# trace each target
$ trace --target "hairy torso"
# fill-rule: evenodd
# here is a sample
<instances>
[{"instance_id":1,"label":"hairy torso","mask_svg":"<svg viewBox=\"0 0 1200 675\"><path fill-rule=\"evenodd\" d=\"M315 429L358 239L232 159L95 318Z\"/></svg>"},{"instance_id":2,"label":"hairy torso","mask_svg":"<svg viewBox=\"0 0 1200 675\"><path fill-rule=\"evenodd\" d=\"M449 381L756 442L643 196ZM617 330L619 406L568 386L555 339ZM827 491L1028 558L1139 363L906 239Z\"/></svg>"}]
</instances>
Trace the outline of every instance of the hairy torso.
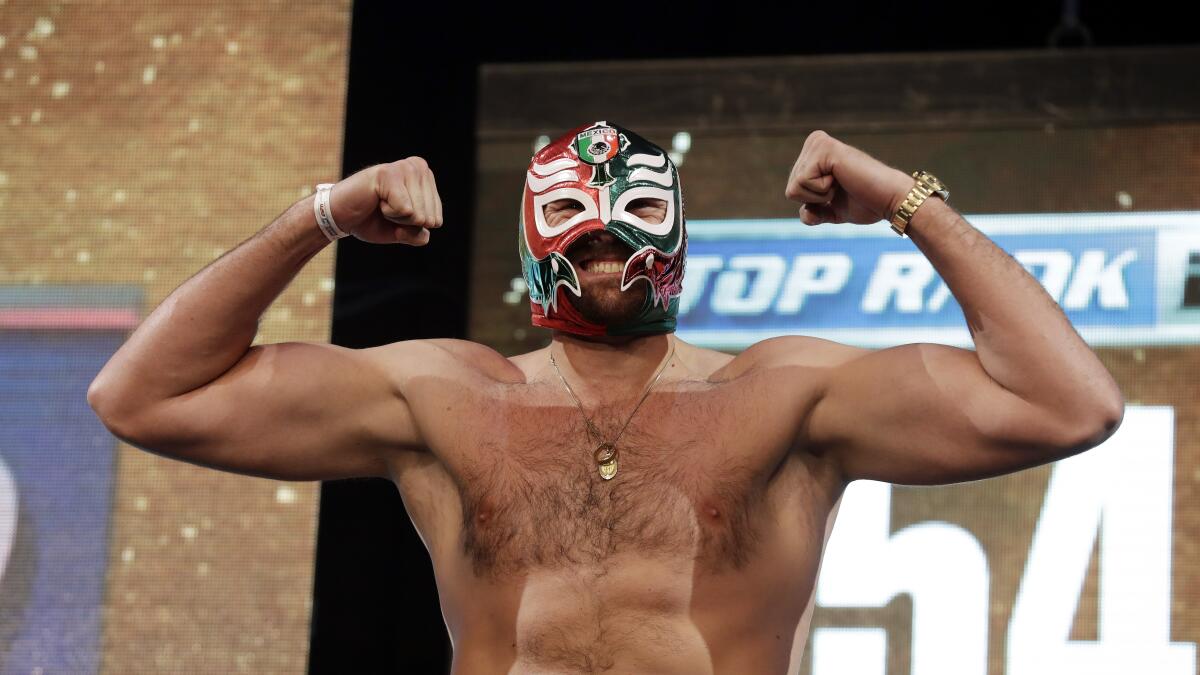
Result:
<instances>
[{"instance_id":1,"label":"hairy torso","mask_svg":"<svg viewBox=\"0 0 1200 675\"><path fill-rule=\"evenodd\" d=\"M412 405L433 452L398 458L392 470L410 513L433 557L444 612L455 646L455 673L625 673L786 672L794 637L811 594L830 512L842 487L826 463L794 444L804 420L802 373L761 371L725 380L711 369L672 368L649 396L619 440L618 474L610 482L600 479L592 455L599 440L589 436L581 414L559 382L531 375L524 383L427 383L454 391L426 407ZM588 411L605 440L614 437L636 400Z\"/></svg>"},{"instance_id":2,"label":"hairy torso","mask_svg":"<svg viewBox=\"0 0 1200 675\"><path fill-rule=\"evenodd\" d=\"M509 427L499 438L486 432L461 468L464 550L479 576L502 577L534 568L596 565L619 553L634 551L643 556L688 557L711 567L737 567L749 556L755 537L755 512L762 512L768 467L756 466L717 436L715 411L695 410L696 424L686 427L674 424L659 429L651 426L655 419L667 421L673 417L668 399L693 398L672 392L658 395L644 407L646 415L619 443L619 476L611 481L600 480L580 413L572 408L539 408L518 403L501 406L491 428ZM613 432L608 423L619 420L617 411L599 411L597 423L609 438Z\"/></svg>"}]
</instances>

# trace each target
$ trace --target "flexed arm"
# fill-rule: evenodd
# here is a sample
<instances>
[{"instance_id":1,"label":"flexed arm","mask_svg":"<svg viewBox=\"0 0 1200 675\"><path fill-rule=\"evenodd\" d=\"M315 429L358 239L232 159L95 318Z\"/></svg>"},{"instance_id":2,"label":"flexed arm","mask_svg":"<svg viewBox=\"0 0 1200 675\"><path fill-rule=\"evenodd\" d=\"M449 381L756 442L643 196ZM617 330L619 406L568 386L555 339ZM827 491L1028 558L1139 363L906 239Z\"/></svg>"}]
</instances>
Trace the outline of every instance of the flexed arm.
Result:
<instances>
[{"instance_id":1,"label":"flexed arm","mask_svg":"<svg viewBox=\"0 0 1200 675\"><path fill-rule=\"evenodd\" d=\"M150 314L95 378L88 392L88 401L112 433L140 447L178 459L234 471L285 478L307 479L353 475L378 475L384 470L379 451L391 445L416 444L420 442L390 365L407 360L420 362L433 347L401 344L369 350L351 350L325 344L297 342L250 347L262 313L309 259L329 243L318 227L310 196L293 205L272 223L186 281ZM424 244L431 228L441 226L441 206L431 172L420 157L364 169L334 186L330 202L338 227L368 242Z\"/></svg>"},{"instance_id":2,"label":"flexed arm","mask_svg":"<svg viewBox=\"0 0 1200 675\"><path fill-rule=\"evenodd\" d=\"M961 305L976 348L972 351L922 343L871 352L827 343L813 348L831 365L823 370L822 394L811 410L808 426L808 442L835 451L847 478L871 478L908 483L942 483L993 475L1057 459L1098 444L1116 429L1123 414L1123 400L1115 382L1044 289L1020 265L936 196L919 207L906 232L934 266ZM913 178L818 130L808 138L789 179L786 197L804 204L800 215L806 224L850 222L868 224L889 219L914 184Z\"/></svg>"}]
</instances>

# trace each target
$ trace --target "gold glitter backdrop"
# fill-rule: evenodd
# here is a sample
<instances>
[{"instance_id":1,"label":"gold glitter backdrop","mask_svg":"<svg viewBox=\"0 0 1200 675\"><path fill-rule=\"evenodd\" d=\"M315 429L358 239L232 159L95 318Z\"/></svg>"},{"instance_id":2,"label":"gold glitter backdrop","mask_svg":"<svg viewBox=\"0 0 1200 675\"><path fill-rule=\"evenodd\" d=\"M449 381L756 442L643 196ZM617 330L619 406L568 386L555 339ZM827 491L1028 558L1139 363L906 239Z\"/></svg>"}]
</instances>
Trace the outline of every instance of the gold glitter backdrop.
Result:
<instances>
[{"instance_id":1,"label":"gold glitter backdrop","mask_svg":"<svg viewBox=\"0 0 1200 675\"><path fill-rule=\"evenodd\" d=\"M5 350L34 332L38 345L61 338L65 348L109 314L47 308L63 297L85 298L84 306L120 305L132 287L137 322L189 276L249 236L320 182L336 179L340 166L350 2L17 2L0 0L0 246L0 305L6 308ZM306 667L318 485L284 483L225 474L153 456L93 432L91 453L114 453L105 531L99 570L83 556L53 559L20 553L67 530L62 521L39 520L32 501L17 498L21 516L0 594L17 587L21 601L0 611L0 667L51 672L302 672ZM332 246L314 258L265 314L257 341L328 340L334 257ZM95 637L67 643L50 634L83 628L57 627L39 618L39 576L56 563L73 575L96 572L103 580L101 608L67 603L64 617L96 613L88 629ZM45 425L83 414L86 380L39 407ZM0 435L0 460L7 458L20 491L22 465L12 437ZM74 355L50 351L59 371L68 372ZM0 381L4 396L17 395L17 378Z\"/></svg>"}]
</instances>

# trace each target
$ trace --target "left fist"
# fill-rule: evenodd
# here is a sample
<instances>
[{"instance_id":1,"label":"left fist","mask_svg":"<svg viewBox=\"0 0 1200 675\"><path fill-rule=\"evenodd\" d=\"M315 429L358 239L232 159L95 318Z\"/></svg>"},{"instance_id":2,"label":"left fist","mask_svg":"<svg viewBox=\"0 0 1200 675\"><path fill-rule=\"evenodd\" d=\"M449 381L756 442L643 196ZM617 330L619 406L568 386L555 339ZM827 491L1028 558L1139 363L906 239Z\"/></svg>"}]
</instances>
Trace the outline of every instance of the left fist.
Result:
<instances>
[{"instance_id":1,"label":"left fist","mask_svg":"<svg viewBox=\"0 0 1200 675\"><path fill-rule=\"evenodd\" d=\"M787 199L804 204L799 213L803 222L811 226L826 223L843 223L870 224L889 219L915 182L912 177L879 161L854 147L839 141L823 131L817 129L807 137L789 177L785 193Z\"/></svg>"}]
</instances>

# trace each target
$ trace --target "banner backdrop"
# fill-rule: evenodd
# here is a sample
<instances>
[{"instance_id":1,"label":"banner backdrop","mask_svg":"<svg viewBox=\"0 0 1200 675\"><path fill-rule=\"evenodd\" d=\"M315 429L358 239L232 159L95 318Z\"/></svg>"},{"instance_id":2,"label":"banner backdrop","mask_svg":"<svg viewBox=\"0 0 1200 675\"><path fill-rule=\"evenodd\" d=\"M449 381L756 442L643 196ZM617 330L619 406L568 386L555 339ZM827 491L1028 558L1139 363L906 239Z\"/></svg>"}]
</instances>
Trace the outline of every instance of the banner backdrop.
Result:
<instances>
[{"instance_id":1,"label":"banner backdrop","mask_svg":"<svg viewBox=\"0 0 1200 675\"><path fill-rule=\"evenodd\" d=\"M877 350L920 341L972 348L964 317L952 294L911 240L896 236L886 224L805 226L783 193L789 173L809 134L817 128L903 171L929 170L950 186L950 205L1025 267L1045 288L1114 376L1128 403L1123 425L1105 444L1070 459L991 479L936 488L853 482L844 497L820 575L807 647L792 654L793 675L1029 675L1074 673L1196 675L1200 626L1200 427L1200 110L1194 90L1177 86L1198 64L1195 50L1097 50L1062 53L901 54L572 65L495 64L482 71L470 336L510 356L543 347L550 336L531 325L515 242L520 190L531 151L585 119L614 120L665 148L677 164L687 208L689 243L677 335L692 344L734 354L761 340L780 335L809 335ZM534 96L577 74L605 98Z\"/></svg>"},{"instance_id":2,"label":"banner backdrop","mask_svg":"<svg viewBox=\"0 0 1200 675\"><path fill-rule=\"evenodd\" d=\"M789 220L695 221L689 223L689 253L678 335L712 348L741 348L771 336L800 333L867 346L880 346L919 341L971 346L960 308L927 259L907 240L896 237L884 223L868 226L828 226L816 231ZM1200 340L1200 212L1055 214L964 216L1036 277L1086 340L1094 346L1193 344Z\"/></svg>"}]
</instances>

